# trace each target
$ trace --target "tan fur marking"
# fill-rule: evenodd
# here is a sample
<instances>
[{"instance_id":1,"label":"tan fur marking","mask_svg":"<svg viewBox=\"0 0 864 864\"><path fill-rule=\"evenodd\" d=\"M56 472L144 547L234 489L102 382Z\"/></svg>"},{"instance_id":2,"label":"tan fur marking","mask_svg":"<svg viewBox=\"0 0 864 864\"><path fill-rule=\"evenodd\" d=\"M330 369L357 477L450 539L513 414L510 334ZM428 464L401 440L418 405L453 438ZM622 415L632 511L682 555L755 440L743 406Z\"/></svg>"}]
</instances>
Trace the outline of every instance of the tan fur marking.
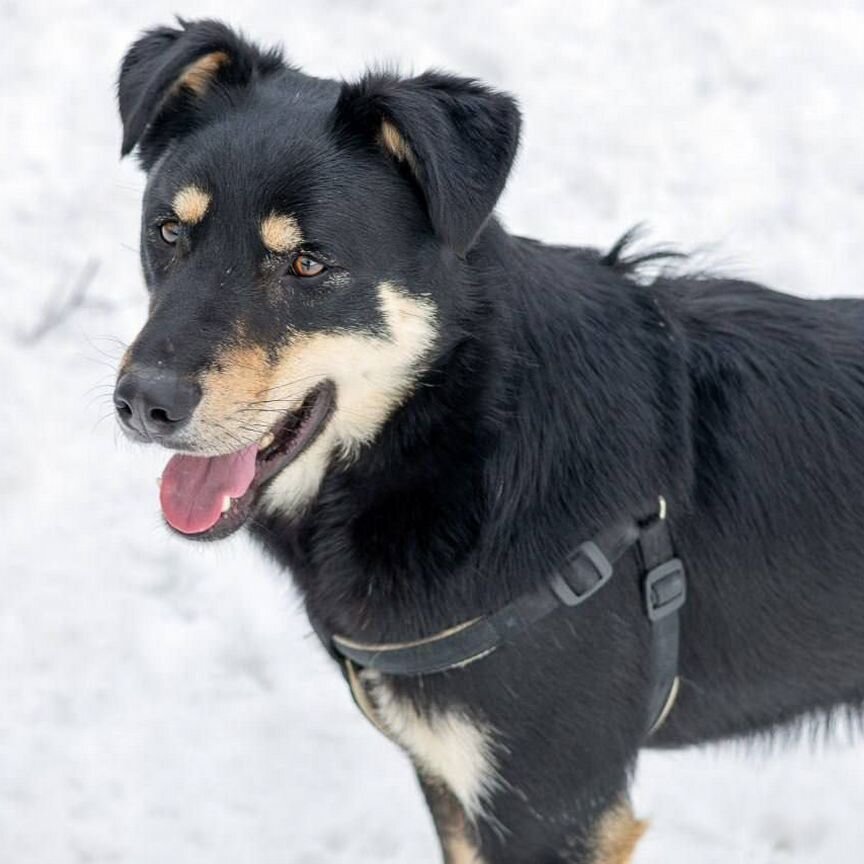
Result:
<instances>
[{"instance_id":1,"label":"tan fur marking","mask_svg":"<svg viewBox=\"0 0 864 864\"><path fill-rule=\"evenodd\" d=\"M387 282L379 286L379 300L388 331L384 334L337 332L289 335L280 356L274 361L261 346L249 345L239 328L233 335L231 345L218 356L212 368L199 377L203 396L189 425L178 438L178 443L191 445L201 456L234 452L262 437L275 423L280 412L296 410L314 387L328 379L336 385L336 407L319 435L298 458L273 479L262 497L262 505L272 511L291 513L313 497L333 456L350 457L359 447L373 439L390 414L410 392L421 361L435 341L435 306L425 299L408 296Z\"/></svg>"},{"instance_id":2,"label":"tan fur marking","mask_svg":"<svg viewBox=\"0 0 864 864\"><path fill-rule=\"evenodd\" d=\"M458 834L454 832L445 837L442 843L446 864L484 864L485 859L481 858L480 854L475 845L463 834Z\"/></svg>"},{"instance_id":3,"label":"tan fur marking","mask_svg":"<svg viewBox=\"0 0 864 864\"><path fill-rule=\"evenodd\" d=\"M346 332L299 335L286 345L273 376L280 398L297 402L316 384L328 379L335 382L337 407L322 433L303 455L274 478L264 495L263 504L271 510L289 513L301 506L315 494L331 457L351 458L361 446L372 441L388 417L407 396L416 378L419 363L435 342L435 308L431 302L402 293L393 284L383 283L378 288L379 300L388 329L388 336Z\"/></svg>"},{"instance_id":4,"label":"tan fur marking","mask_svg":"<svg viewBox=\"0 0 864 864\"><path fill-rule=\"evenodd\" d=\"M296 219L292 215L272 213L262 220L260 227L261 237L266 248L275 253L284 253L289 252L299 247L303 240L302 232Z\"/></svg>"},{"instance_id":5,"label":"tan fur marking","mask_svg":"<svg viewBox=\"0 0 864 864\"><path fill-rule=\"evenodd\" d=\"M265 398L270 382L271 371L265 351L258 346L230 349L219 357L218 366L201 375L202 398L194 418L194 425L207 434L211 442L211 448L223 453L236 451L243 443L251 443L249 432L239 428L253 426L255 413L244 411L251 403ZM261 436L268 426L262 424Z\"/></svg>"},{"instance_id":6,"label":"tan fur marking","mask_svg":"<svg viewBox=\"0 0 864 864\"><path fill-rule=\"evenodd\" d=\"M190 225L194 225L202 221L206 214L212 199L210 194L199 187L191 184L178 190L173 199L172 205L174 212L181 222Z\"/></svg>"},{"instance_id":7,"label":"tan fur marking","mask_svg":"<svg viewBox=\"0 0 864 864\"><path fill-rule=\"evenodd\" d=\"M647 822L635 819L629 801L611 807L601 818L595 837L595 856L592 864L630 864L637 844L647 829Z\"/></svg>"},{"instance_id":8,"label":"tan fur marking","mask_svg":"<svg viewBox=\"0 0 864 864\"><path fill-rule=\"evenodd\" d=\"M445 864L485 864L485 859L481 855L477 846L475 826L468 823L463 809L447 786L441 782L418 771L418 776L432 816L442 849Z\"/></svg>"},{"instance_id":9,"label":"tan fur marking","mask_svg":"<svg viewBox=\"0 0 864 864\"><path fill-rule=\"evenodd\" d=\"M396 158L400 161L407 162L412 169L416 169L416 163L414 155L404 138L395 125L388 120L384 120L381 125L379 139L382 146Z\"/></svg>"},{"instance_id":10,"label":"tan fur marking","mask_svg":"<svg viewBox=\"0 0 864 864\"><path fill-rule=\"evenodd\" d=\"M495 761L492 730L460 710L435 711L429 714L419 712L412 702L398 697L379 673L364 670L360 674L361 681L367 689L377 723L387 736L406 750L420 773L444 785L456 800L468 818L473 819L482 814L485 801L498 782Z\"/></svg>"},{"instance_id":11,"label":"tan fur marking","mask_svg":"<svg viewBox=\"0 0 864 864\"><path fill-rule=\"evenodd\" d=\"M207 89L221 66L231 61L228 54L222 51L217 51L203 56L185 68L175 83L173 88L175 91L183 87L190 89L197 95L201 96Z\"/></svg>"}]
</instances>

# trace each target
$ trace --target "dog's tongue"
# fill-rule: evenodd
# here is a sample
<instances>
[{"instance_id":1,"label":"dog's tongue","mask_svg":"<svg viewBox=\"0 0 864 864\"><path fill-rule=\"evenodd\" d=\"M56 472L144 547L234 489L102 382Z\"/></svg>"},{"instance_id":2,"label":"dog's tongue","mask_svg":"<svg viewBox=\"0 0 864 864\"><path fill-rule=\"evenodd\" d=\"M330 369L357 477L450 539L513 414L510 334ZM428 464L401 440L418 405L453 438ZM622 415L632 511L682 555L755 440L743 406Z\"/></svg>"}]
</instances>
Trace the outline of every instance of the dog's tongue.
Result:
<instances>
[{"instance_id":1,"label":"dog's tongue","mask_svg":"<svg viewBox=\"0 0 864 864\"><path fill-rule=\"evenodd\" d=\"M171 458L163 473L160 490L160 500L164 516L172 527L185 534L200 533L213 527L221 516L225 495L238 499L247 491L255 475L257 445L253 444L241 451L223 456L203 457L179 454Z\"/></svg>"}]
</instances>

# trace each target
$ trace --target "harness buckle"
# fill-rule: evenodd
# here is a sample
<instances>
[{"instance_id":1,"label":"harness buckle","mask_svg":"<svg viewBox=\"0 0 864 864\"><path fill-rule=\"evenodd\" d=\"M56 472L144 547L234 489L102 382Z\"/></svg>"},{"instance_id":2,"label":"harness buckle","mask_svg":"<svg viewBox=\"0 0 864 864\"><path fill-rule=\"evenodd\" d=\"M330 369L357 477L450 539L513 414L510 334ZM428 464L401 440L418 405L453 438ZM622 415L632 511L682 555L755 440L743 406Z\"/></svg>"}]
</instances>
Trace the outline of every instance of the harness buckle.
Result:
<instances>
[{"instance_id":1,"label":"harness buckle","mask_svg":"<svg viewBox=\"0 0 864 864\"><path fill-rule=\"evenodd\" d=\"M595 542L589 541L581 544L566 562L565 569L571 572L576 578L571 583L559 572L553 573L549 580L549 586L562 604L569 607L577 606L601 589L613 576L613 565Z\"/></svg>"},{"instance_id":2,"label":"harness buckle","mask_svg":"<svg viewBox=\"0 0 864 864\"><path fill-rule=\"evenodd\" d=\"M644 582L646 611L649 619L653 622L659 621L676 612L686 603L686 580L683 562L678 558L673 558L652 569L646 574Z\"/></svg>"}]
</instances>

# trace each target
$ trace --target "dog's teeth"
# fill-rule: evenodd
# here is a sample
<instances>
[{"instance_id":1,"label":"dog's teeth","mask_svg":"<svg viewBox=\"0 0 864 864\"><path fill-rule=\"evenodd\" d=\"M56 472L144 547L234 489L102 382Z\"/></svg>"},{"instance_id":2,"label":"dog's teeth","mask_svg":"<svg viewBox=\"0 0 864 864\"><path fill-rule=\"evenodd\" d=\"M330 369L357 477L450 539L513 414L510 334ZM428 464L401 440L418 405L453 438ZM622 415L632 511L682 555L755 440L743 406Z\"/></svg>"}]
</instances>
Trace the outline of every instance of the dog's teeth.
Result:
<instances>
[{"instance_id":1,"label":"dog's teeth","mask_svg":"<svg viewBox=\"0 0 864 864\"><path fill-rule=\"evenodd\" d=\"M161 475L156 478L156 484L158 488L161 488L162 480L162 479Z\"/></svg>"},{"instance_id":2,"label":"dog's teeth","mask_svg":"<svg viewBox=\"0 0 864 864\"><path fill-rule=\"evenodd\" d=\"M271 445L274 440L274 436L272 432L268 432L261 438L258 444L258 449L261 450L265 449Z\"/></svg>"},{"instance_id":3,"label":"dog's teeth","mask_svg":"<svg viewBox=\"0 0 864 864\"><path fill-rule=\"evenodd\" d=\"M221 513L226 513L230 510L232 503L232 497L225 495L223 501L222 507L221 509Z\"/></svg>"}]
</instances>

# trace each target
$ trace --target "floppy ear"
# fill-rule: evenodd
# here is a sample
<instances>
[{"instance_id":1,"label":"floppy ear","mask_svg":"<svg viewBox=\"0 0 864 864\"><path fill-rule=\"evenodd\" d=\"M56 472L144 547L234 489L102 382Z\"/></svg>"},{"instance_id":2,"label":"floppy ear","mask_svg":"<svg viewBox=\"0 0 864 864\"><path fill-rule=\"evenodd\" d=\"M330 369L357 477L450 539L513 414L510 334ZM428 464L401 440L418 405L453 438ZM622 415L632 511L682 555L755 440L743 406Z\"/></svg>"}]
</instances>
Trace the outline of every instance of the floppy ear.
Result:
<instances>
[{"instance_id":1,"label":"floppy ear","mask_svg":"<svg viewBox=\"0 0 864 864\"><path fill-rule=\"evenodd\" d=\"M432 226L440 238L460 255L465 255L490 215L506 183L518 145L521 116L514 98L473 81L436 72L428 72L406 81L389 74L369 74L356 84L344 84L335 111L336 134L352 137L358 134L375 143L408 169L421 191Z\"/></svg>"},{"instance_id":2,"label":"floppy ear","mask_svg":"<svg viewBox=\"0 0 864 864\"><path fill-rule=\"evenodd\" d=\"M180 28L161 27L146 31L131 47L123 59L118 86L118 99L123 128L122 156L126 155L138 144L141 163L148 170L169 142L206 122L206 104L209 97L250 83L255 76L269 74L285 67L278 51L263 52L223 24L212 19L189 22L179 19Z\"/></svg>"}]
</instances>

